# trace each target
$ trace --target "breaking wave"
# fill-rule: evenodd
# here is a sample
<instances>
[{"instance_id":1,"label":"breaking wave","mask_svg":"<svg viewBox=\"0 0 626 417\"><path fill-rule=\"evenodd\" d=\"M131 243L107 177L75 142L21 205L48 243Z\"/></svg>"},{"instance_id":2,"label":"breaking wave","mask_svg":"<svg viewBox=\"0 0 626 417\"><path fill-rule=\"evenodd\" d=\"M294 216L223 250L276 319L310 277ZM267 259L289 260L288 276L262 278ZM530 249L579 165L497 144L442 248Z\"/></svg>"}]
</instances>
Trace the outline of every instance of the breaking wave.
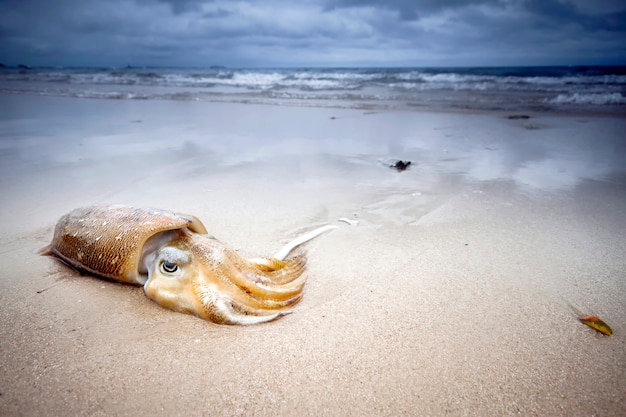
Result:
<instances>
[{"instance_id":1,"label":"breaking wave","mask_svg":"<svg viewBox=\"0 0 626 417\"><path fill-rule=\"evenodd\" d=\"M565 94L561 94L554 98L548 101L551 104L581 104L604 105L622 105L626 104L626 97L620 93L614 92L616 93L593 93L587 94L581 93Z\"/></svg>"},{"instance_id":2,"label":"breaking wave","mask_svg":"<svg viewBox=\"0 0 626 417\"><path fill-rule=\"evenodd\" d=\"M135 99L212 100L234 101L247 99L293 101L324 100L343 106L346 101L393 102L413 106L427 106L432 103L455 107L502 108L513 106L557 106L570 105L607 106L624 105L626 94L626 67L505 67L501 68L302 68L298 69L158 68L0 68L0 93L26 93L94 98Z\"/></svg>"}]
</instances>

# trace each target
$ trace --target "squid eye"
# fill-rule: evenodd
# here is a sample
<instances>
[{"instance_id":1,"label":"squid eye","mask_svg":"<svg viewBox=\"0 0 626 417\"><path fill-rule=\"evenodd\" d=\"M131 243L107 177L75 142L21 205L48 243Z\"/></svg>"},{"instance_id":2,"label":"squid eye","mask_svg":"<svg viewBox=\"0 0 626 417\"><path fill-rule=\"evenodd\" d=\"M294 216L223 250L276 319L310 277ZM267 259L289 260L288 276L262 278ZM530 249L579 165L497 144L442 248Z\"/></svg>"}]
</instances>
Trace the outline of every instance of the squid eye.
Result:
<instances>
[{"instance_id":1,"label":"squid eye","mask_svg":"<svg viewBox=\"0 0 626 417\"><path fill-rule=\"evenodd\" d=\"M175 273L178 269L179 268L177 264L173 262L165 260L161 264L161 271L165 273L170 274Z\"/></svg>"}]
</instances>

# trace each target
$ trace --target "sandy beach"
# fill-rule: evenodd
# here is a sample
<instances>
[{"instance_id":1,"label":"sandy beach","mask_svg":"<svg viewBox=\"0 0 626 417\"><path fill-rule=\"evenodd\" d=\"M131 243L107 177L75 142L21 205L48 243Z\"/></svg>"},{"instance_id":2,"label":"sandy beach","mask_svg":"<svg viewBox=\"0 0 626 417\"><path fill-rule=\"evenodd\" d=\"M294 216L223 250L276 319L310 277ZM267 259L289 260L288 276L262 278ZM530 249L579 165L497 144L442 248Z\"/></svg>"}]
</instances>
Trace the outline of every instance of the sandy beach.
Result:
<instances>
[{"instance_id":1,"label":"sandy beach","mask_svg":"<svg viewBox=\"0 0 626 417\"><path fill-rule=\"evenodd\" d=\"M4 267L0 275L0 416L138 416L384 416L620 416L626 412L626 118L525 112L529 118L509 118L513 113L397 111L189 101L107 100L0 94L0 258ZM216 238L248 257L268 256L294 237L325 223L341 226L307 244L308 278L303 299L291 314L266 324L245 327L218 325L161 308L145 296L142 289L81 275L49 257L39 256L36 251L50 242L57 219L74 208L96 204L124 204L167 209L197 215ZM605 336L579 323L571 306L600 317L613 328L613 336ZM399 173L384 164L395 159L412 160L410 169ZM355 227L336 221L342 217L359 221Z\"/></svg>"}]
</instances>

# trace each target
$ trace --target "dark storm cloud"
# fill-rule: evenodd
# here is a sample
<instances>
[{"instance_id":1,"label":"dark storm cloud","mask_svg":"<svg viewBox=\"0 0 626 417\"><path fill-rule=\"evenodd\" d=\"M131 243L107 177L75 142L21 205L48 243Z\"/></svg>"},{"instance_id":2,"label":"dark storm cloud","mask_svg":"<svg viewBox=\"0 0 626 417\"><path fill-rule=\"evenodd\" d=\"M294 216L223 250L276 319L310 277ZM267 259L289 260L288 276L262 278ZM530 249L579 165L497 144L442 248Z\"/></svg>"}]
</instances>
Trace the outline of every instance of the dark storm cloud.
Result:
<instances>
[{"instance_id":1,"label":"dark storm cloud","mask_svg":"<svg viewBox=\"0 0 626 417\"><path fill-rule=\"evenodd\" d=\"M351 7L362 7L366 6L397 11L399 16L403 20L416 20L421 16L430 14L437 11L459 7L464 7L470 4L476 5L483 4L492 4L503 3L499 0L477 0L473 1L461 0L423 0L419 1L405 0L389 0L385 1L371 0L338 0L336 1L328 1L326 5L328 9Z\"/></svg>"},{"instance_id":2,"label":"dark storm cloud","mask_svg":"<svg viewBox=\"0 0 626 417\"><path fill-rule=\"evenodd\" d=\"M592 14L581 12L576 2L553 0L524 0L518 1L496 0L389 0L382 2L378 0L334 0L326 2L326 8L330 10L343 8L358 7L373 7L396 11L402 20L418 20L422 17L446 10L474 8L478 6L483 6L503 10L515 5L518 11L527 14L527 19L532 18L549 24L576 22L591 30L624 30L626 23L626 12L616 13L606 13ZM625 9L623 2L610 0L597 2L612 9L618 8ZM590 2L596 6L596 2Z\"/></svg>"},{"instance_id":3,"label":"dark storm cloud","mask_svg":"<svg viewBox=\"0 0 626 417\"><path fill-rule=\"evenodd\" d=\"M574 5L570 3L563 3L556 0L528 0L524 4L528 12L536 18L536 23L541 23L545 26L574 24L579 25L586 30L592 31L617 31L624 30L626 23L624 20L625 13L609 13L596 15L583 13Z\"/></svg>"},{"instance_id":4,"label":"dark storm cloud","mask_svg":"<svg viewBox=\"0 0 626 417\"><path fill-rule=\"evenodd\" d=\"M384 1L362 0L263 0L241 1L215 0L54 0L5 0L0 3L0 62L11 64L22 62L34 65L199 65L222 64L235 66L310 65L504 65L625 63L626 48L622 39L626 38L626 7L621 1L597 0L592 4L586 0L388 0Z\"/></svg>"},{"instance_id":5,"label":"dark storm cloud","mask_svg":"<svg viewBox=\"0 0 626 417\"><path fill-rule=\"evenodd\" d=\"M193 0L157 0L160 2L169 5L174 13L178 14L191 11L194 12L200 10L203 3L208 3L211 1ZM155 0L142 0L141 2L149 3L153 3Z\"/></svg>"}]
</instances>

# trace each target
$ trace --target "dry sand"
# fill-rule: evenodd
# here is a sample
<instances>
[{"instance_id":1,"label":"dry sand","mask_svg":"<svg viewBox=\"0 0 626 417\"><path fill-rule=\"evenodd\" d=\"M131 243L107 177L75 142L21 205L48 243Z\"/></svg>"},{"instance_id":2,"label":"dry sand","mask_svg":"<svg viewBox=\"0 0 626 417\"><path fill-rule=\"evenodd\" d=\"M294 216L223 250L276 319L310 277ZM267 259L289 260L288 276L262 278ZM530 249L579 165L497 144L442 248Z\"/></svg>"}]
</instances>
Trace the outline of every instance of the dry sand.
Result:
<instances>
[{"instance_id":1,"label":"dry sand","mask_svg":"<svg viewBox=\"0 0 626 417\"><path fill-rule=\"evenodd\" d=\"M625 118L533 115L529 120L508 120L504 114L464 114L397 112L186 102L90 100L0 95L0 178L2 209L0 236L0 415L183 416L463 415L610 416L626 415L626 169ZM304 298L292 314L271 323L249 327L221 326L160 308L144 296L143 290L81 275L35 251L49 242L55 222L63 214L81 205L119 203L184 211L199 216L217 238L247 256L267 256L301 232L346 216L360 221L357 227L344 225L308 244L308 279ZM608 338L579 323L567 302L610 323L615 333ZM399 174L377 162L394 157L413 160L412 169Z\"/></svg>"}]
</instances>

